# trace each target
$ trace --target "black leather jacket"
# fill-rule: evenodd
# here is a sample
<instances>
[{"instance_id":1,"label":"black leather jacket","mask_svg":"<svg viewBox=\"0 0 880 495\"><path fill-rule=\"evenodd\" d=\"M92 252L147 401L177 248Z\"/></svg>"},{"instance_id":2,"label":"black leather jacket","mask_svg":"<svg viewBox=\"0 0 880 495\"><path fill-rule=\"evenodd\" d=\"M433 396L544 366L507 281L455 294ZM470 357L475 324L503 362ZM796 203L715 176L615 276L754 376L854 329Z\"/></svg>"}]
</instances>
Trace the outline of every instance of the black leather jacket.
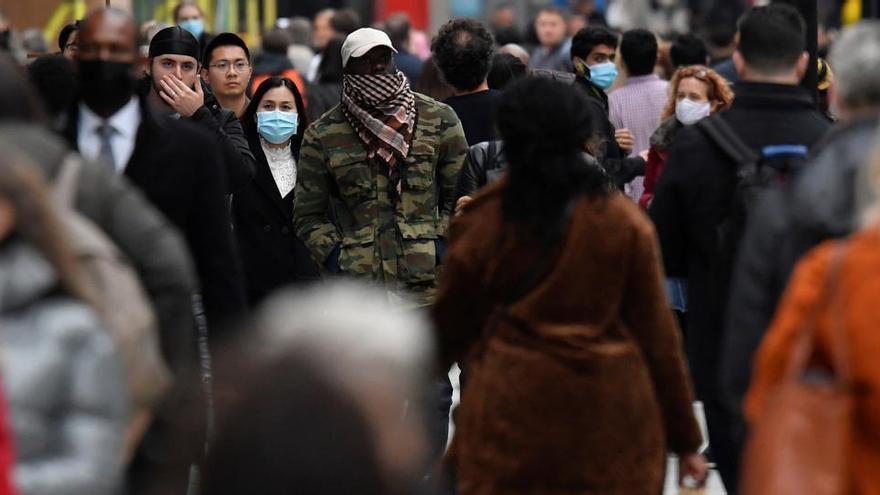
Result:
<instances>
[{"instance_id":1,"label":"black leather jacket","mask_svg":"<svg viewBox=\"0 0 880 495\"><path fill-rule=\"evenodd\" d=\"M477 143L470 147L464 164L460 172L454 195L456 201L463 196L471 196L488 184L500 178L507 166L507 161L503 153L504 143L500 140Z\"/></svg>"},{"instance_id":2,"label":"black leather jacket","mask_svg":"<svg viewBox=\"0 0 880 495\"><path fill-rule=\"evenodd\" d=\"M479 143L470 147L464 164L459 175L454 197L456 202L463 196L472 196L485 186L501 178L508 165L504 152L504 141L497 140ZM626 181L621 183L603 166L602 168L608 178L608 190L620 189ZM587 162L600 168L598 161L590 154L582 153Z\"/></svg>"}]
</instances>

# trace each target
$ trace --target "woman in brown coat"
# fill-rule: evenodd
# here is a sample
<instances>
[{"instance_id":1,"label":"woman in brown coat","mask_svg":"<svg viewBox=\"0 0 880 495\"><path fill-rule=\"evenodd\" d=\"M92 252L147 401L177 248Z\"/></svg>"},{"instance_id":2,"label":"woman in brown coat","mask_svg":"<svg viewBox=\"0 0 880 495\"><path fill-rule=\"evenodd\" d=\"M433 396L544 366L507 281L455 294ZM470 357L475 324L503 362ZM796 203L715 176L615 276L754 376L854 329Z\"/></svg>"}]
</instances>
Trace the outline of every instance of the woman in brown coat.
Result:
<instances>
[{"instance_id":1,"label":"woman in brown coat","mask_svg":"<svg viewBox=\"0 0 880 495\"><path fill-rule=\"evenodd\" d=\"M442 367L457 361L465 364L468 374L451 452L461 495L518 494L598 494L655 495L662 492L667 447L682 456L682 473L703 482L706 472L702 457L695 453L702 439L691 409L692 395L677 328L663 295L661 265L653 227L637 206L618 193L609 193L603 172L580 152L599 116L593 114L585 96L569 86L543 78L526 78L507 89L498 108L498 127L508 147L509 175L475 198L453 223L451 243L434 312Z\"/></svg>"}]
</instances>

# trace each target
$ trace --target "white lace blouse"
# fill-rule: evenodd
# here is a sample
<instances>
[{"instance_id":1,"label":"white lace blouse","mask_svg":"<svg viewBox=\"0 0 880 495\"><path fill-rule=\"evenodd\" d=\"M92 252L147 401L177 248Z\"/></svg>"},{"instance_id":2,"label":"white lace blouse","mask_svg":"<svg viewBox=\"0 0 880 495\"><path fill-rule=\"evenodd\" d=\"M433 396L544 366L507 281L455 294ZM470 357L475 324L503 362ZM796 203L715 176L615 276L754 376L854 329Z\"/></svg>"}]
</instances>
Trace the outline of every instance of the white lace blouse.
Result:
<instances>
[{"instance_id":1,"label":"white lace blouse","mask_svg":"<svg viewBox=\"0 0 880 495\"><path fill-rule=\"evenodd\" d=\"M289 145L279 148L270 147L264 139L260 137L260 142L268 163L269 167L278 189L282 198L287 196L295 186L296 182L297 172L296 163Z\"/></svg>"}]
</instances>

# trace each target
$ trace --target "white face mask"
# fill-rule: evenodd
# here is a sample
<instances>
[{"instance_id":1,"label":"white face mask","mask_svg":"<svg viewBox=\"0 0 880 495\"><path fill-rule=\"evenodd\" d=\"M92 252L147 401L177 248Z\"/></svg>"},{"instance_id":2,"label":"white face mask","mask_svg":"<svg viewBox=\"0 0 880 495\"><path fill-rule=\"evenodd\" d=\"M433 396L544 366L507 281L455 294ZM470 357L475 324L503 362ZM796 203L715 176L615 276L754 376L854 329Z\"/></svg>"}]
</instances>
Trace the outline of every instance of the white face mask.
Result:
<instances>
[{"instance_id":1,"label":"white face mask","mask_svg":"<svg viewBox=\"0 0 880 495\"><path fill-rule=\"evenodd\" d=\"M676 103L675 114L677 119L684 125L692 125L710 115L711 111L711 103L707 101L705 102L698 102L688 99L684 99Z\"/></svg>"}]
</instances>

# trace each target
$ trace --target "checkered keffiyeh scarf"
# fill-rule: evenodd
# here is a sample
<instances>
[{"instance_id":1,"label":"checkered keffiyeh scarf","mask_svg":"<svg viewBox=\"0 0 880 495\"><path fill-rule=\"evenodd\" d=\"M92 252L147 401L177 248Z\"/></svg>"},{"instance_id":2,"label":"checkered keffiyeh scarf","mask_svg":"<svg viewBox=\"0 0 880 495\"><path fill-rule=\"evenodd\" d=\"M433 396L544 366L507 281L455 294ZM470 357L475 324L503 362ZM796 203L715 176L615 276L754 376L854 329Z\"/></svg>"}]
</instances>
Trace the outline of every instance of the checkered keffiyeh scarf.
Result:
<instances>
[{"instance_id":1,"label":"checkered keffiyeh scarf","mask_svg":"<svg viewBox=\"0 0 880 495\"><path fill-rule=\"evenodd\" d=\"M408 154L411 143L416 120L416 108L415 99L405 75L399 71L395 74L367 75L344 75L341 103L342 112L359 137L365 144L370 158L378 157L387 164L392 198L397 201L401 192L400 172L397 166L399 160L403 160Z\"/></svg>"}]
</instances>

